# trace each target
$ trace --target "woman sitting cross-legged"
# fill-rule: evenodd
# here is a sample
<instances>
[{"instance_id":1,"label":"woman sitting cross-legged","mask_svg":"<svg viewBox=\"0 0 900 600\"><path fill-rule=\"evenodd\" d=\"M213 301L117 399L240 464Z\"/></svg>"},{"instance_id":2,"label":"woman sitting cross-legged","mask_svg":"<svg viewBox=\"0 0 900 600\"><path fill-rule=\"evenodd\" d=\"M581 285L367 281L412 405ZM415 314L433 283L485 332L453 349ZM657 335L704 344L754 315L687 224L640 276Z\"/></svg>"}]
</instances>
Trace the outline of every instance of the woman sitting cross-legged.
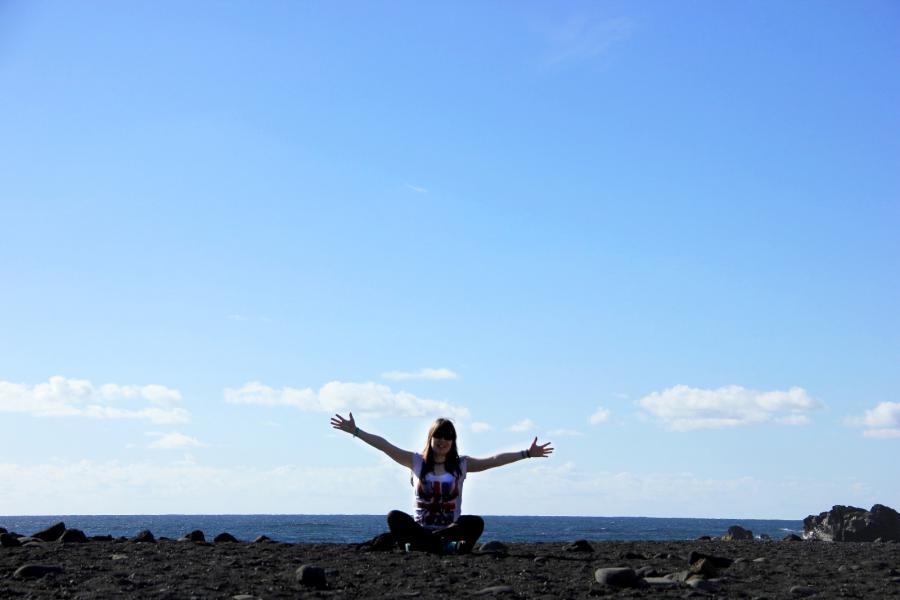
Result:
<instances>
[{"instance_id":1,"label":"woman sitting cross-legged","mask_svg":"<svg viewBox=\"0 0 900 600\"><path fill-rule=\"evenodd\" d=\"M388 513L388 524L395 541L402 547L439 553L465 553L472 549L484 529L484 522L481 517L461 514L462 489L466 474L490 469L528 458L549 456L554 450L549 443L538 445L536 437L528 450L504 453L487 458L460 456L457 448L455 427L449 419L438 418L429 429L425 446L421 454L400 449L381 437L364 431L357 427L351 411L348 420L337 414L331 420L331 426L351 434L384 453L397 463L411 470L415 479L415 517L396 509Z\"/></svg>"}]
</instances>

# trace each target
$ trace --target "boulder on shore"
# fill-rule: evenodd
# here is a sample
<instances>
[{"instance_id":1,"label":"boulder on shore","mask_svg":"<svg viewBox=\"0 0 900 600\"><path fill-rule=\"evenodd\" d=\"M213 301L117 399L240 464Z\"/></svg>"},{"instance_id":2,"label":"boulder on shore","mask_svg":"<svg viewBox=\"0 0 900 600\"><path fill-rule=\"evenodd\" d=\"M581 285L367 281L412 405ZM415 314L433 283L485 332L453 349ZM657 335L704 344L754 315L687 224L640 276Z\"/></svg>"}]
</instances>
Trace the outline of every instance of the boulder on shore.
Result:
<instances>
[{"instance_id":1,"label":"boulder on shore","mask_svg":"<svg viewBox=\"0 0 900 600\"><path fill-rule=\"evenodd\" d=\"M804 520L804 537L808 539L816 539L830 541L871 542L879 538L885 541L900 541L900 513L887 506L876 504L870 510L849 506L836 505L829 511L823 512L818 515L809 515Z\"/></svg>"},{"instance_id":2,"label":"boulder on shore","mask_svg":"<svg viewBox=\"0 0 900 600\"><path fill-rule=\"evenodd\" d=\"M754 540L752 531L746 529L738 525L729 526L727 533L722 537L722 541Z\"/></svg>"}]
</instances>

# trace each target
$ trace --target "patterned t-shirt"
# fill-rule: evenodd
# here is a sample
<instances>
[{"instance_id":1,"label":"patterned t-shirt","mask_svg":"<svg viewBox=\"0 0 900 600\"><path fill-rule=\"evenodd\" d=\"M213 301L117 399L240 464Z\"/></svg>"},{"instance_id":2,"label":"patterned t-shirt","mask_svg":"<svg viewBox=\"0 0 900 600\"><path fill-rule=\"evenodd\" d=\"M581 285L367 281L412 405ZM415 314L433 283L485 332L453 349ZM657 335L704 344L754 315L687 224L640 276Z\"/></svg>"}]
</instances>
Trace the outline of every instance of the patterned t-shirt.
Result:
<instances>
[{"instance_id":1,"label":"patterned t-shirt","mask_svg":"<svg viewBox=\"0 0 900 600\"><path fill-rule=\"evenodd\" d=\"M437 476L432 472L427 473L423 480L419 478L424 459L420 453L413 453L413 473L415 480L415 518L418 523L429 529L434 529L450 525L458 519L461 513L461 500L463 484L467 470L467 456L459 457L460 472L459 476L453 473L445 473Z\"/></svg>"}]
</instances>

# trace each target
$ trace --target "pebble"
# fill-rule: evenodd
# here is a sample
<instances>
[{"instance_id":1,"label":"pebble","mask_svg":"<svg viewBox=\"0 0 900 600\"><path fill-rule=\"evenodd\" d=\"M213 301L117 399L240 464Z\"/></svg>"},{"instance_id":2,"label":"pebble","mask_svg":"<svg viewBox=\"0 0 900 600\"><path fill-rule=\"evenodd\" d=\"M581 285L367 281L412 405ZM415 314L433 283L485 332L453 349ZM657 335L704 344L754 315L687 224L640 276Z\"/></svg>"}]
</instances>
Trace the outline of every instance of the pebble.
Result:
<instances>
[{"instance_id":1,"label":"pebble","mask_svg":"<svg viewBox=\"0 0 900 600\"><path fill-rule=\"evenodd\" d=\"M675 580L664 577L644 577L643 581L648 587L659 589L666 589L677 588L681 586L681 583Z\"/></svg>"},{"instance_id":2,"label":"pebble","mask_svg":"<svg viewBox=\"0 0 900 600\"><path fill-rule=\"evenodd\" d=\"M610 567L608 568L600 568L595 571L595 580L601 584L617 587L631 587L636 584L639 580L634 570L628 567Z\"/></svg>"},{"instance_id":3,"label":"pebble","mask_svg":"<svg viewBox=\"0 0 900 600\"><path fill-rule=\"evenodd\" d=\"M471 595L478 596L495 595L499 594L514 593L514 589L510 586L506 585L495 585L497 586L492 586L476 591Z\"/></svg>"},{"instance_id":4,"label":"pebble","mask_svg":"<svg viewBox=\"0 0 900 600\"><path fill-rule=\"evenodd\" d=\"M63 572L62 567L49 565L26 564L18 568L13 574L13 578L26 579L30 579L39 578L49 574L55 574Z\"/></svg>"},{"instance_id":5,"label":"pebble","mask_svg":"<svg viewBox=\"0 0 900 600\"><path fill-rule=\"evenodd\" d=\"M313 587L317 589L324 589L327 585L325 570L315 565L307 564L299 566L295 573L295 580L299 583L308 587Z\"/></svg>"},{"instance_id":6,"label":"pebble","mask_svg":"<svg viewBox=\"0 0 900 600\"><path fill-rule=\"evenodd\" d=\"M489 541L478 546L478 552L485 554L508 554L508 547L501 542L497 541Z\"/></svg>"},{"instance_id":7,"label":"pebble","mask_svg":"<svg viewBox=\"0 0 900 600\"><path fill-rule=\"evenodd\" d=\"M690 587L702 591L713 593L719 590L719 585L713 581L701 579L690 579L685 583Z\"/></svg>"},{"instance_id":8,"label":"pebble","mask_svg":"<svg viewBox=\"0 0 900 600\"><path fill-rule=\"evenodd\" d=\"M247 594L240 594L232 596L232 600L261 600L259 597Z\"/></svg>"},{"instance_id":9,"label":"pebble","mask_svg":"<svg viewBox=\"0 0 900 600\"><path fill-rule=\"evenodd\" d=\"M791 595L799 597L806 597L815 595L819 592L814 588L809 586L800 586L799 585L791 587L789 591Z\"/></svg>"}]
</instances>

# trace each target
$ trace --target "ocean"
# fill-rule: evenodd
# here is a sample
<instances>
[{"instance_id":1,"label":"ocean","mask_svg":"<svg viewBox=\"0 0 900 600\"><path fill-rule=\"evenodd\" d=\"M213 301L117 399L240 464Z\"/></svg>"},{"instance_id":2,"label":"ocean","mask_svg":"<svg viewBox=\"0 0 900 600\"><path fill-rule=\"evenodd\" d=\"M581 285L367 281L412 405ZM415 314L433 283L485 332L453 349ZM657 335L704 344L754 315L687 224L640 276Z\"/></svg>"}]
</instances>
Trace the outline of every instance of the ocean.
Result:
<instances>
[{"instance_id":1,"label":"ocean","mask_svg":"<svg viewBox=\"0 0 900 600\"><path fill-rule=\"evenodd\" d=\"M87 535L107 535L132 537L142 530L149 529L157 537L177 538L193 530L202 530L209 539L225 531L242 540L250 541L262 534L278 541L296 543L353 543L365 541L387 530L385 516L381 515L56 515L51 516L0 516L0 526L17 533L31 534L62 520L68 528L82 529ZM803 534L803 525L801 520L718 519L679 518L535 516L485 516L485 530L481 540L498 540L506 542L552 542L585 539L594 541L615 540L692 540L704 535L722 536L731 525L739 525L752 531L757 538L766 535L778 541L790 533Z\"/></svg>"}]
</instances>

